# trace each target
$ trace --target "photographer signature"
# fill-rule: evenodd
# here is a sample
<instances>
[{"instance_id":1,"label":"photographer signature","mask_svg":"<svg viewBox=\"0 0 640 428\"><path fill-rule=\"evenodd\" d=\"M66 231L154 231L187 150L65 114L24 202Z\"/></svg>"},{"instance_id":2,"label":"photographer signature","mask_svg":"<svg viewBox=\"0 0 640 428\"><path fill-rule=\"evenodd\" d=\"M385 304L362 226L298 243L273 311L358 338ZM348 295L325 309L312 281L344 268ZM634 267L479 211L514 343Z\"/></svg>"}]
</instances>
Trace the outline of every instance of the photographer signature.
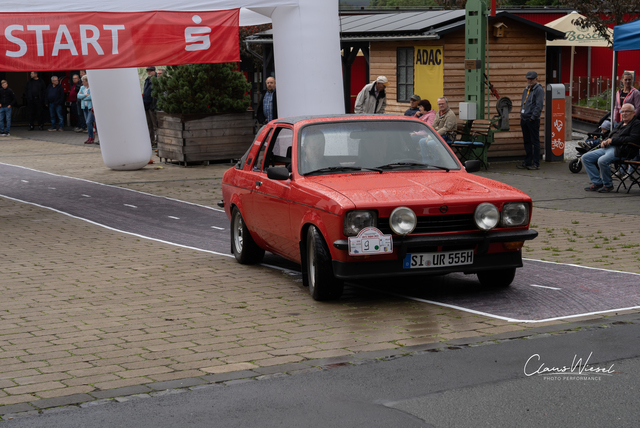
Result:
<instances>
[{"instance_id":1,"label":"photographer signature","mask_svg":"<svg viewBox=\"0 0 640 428\"><path fill-rule=\"evenodd\" d=\"M614 364L608 367L593 367L589 365L589 361L593 353L591 352L583 364L583 359L575 355L570 366L554 367L548 367L544 362L540 363L541 358L539 354L533 354L526 362L524 366L524 374L528 376L550 374L596 374L594 373L610 375L615 372L613 369Z\"/></svg>"}]
</instances>

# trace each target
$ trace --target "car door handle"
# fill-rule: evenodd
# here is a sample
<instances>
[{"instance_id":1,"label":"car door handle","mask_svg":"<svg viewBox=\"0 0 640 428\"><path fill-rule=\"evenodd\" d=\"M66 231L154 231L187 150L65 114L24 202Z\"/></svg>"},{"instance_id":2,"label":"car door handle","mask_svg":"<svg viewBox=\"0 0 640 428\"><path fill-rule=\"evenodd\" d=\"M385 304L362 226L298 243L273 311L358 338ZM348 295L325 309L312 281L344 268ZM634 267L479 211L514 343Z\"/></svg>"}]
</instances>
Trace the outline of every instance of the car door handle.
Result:
<instances>
[{"instance_id":1,"label":"car door handle","mask_svg":"<svg viewBox=\"0 0 640 428\"><path fill-rule=\"evenodd\" d=\"M260 181L256 181L255 183L257 187L260 187L263 183Z\"/></svg>"}]
</instances>

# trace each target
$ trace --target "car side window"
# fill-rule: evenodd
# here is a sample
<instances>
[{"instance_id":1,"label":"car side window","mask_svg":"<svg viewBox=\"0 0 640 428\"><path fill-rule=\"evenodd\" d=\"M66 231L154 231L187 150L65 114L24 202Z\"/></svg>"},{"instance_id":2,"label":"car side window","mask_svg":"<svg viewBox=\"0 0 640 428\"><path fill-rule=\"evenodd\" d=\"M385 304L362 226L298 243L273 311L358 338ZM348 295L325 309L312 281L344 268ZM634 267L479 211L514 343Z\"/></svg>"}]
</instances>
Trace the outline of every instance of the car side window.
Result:
<instances>
[{"instance_id":1,"label":"car side window","mask_svg":"<svg viewBox=\"0 0 640 428\"><path fill-rule=\"evenodd\" d=\"M264 157L266 150L267 147L271 136L272 130L269 130L263 141L257 156L256 155L256 160L253 164L253 166L252 170L255 171L259 171L261 170Z\"/></svg>"},{"instance_id":2,"label":"car side window","mask_svg":"<svg viewBox=\"0 0 640 428\"><path fill-rule=\"evenodd\" d=\"M276 129L271 139L271 143L266 154L267 159L264 163L262 171L265 172L269 167L276 166L288 166L291 162L291 149L293 141L293 129L281 127Z\"/></svg>"}]
</instances>

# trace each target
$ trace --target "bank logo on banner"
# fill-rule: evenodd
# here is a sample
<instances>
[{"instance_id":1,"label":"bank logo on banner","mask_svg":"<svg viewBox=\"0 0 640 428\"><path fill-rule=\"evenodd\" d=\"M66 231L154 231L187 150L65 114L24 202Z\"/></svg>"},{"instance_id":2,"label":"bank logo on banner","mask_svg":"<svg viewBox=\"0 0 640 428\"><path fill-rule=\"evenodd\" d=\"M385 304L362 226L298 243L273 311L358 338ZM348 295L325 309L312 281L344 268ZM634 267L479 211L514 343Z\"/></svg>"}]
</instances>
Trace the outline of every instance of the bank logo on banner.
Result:
<instances>
[{"instance_id":1,"label":"bank logo on banner","mask_svg":"<svg viewBox=\"0 0 640 428\"><path fill-rule=\"evenodd\" d=\"M205 50L209 49L211 45L209 35L207 35L211 32L211 28L207 27L187 27L185 30L185 41L187 44L184 50L190 51L194 51ZM192 17L192 21L197 24L201 24L202 20L197 14Z\"/></svg>"},{"instance_id":2,"label":"bank logo on banner","mask_svg":"<svg viewBox=\"0 0 640 428\"><path fill-rule=\"evenodd\" d=\"M437 99L443 96L444 85L444 81L443 77L444 73L444 51L442 46L414 46L415 53L414 68L414 87L415 93L423 99L427 99L431 104L433 109L437 111Z\"/></svg>"},{"instance_id":3,"label":"bank logo on banner","mask_svg":"<svg viewBox=\"0 0 640 428\"><path fill-rule=\"evenodd\" d=\"M239 62L238 38L239 9L222 11L200 12L196 15L191 12L165 12L161 11L128 13L78 12L65 14L51 13L0 13L0 70L8 71L95 69L137 67L163 63L167 65L230 62Z\"/></svg>"}]
</instances>

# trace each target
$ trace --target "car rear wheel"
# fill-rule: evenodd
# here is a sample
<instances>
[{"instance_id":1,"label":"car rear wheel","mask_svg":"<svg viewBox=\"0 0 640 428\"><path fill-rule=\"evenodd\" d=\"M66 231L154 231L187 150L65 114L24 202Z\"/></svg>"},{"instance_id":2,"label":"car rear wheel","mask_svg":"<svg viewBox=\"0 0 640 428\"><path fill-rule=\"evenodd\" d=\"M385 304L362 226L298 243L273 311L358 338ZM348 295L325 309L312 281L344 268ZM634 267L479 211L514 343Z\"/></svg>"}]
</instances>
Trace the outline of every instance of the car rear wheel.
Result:
<instances>
[{"instance_id":1,"label":"car rear wheel","mask_svg":"<svg viewBox=\"0 0 640 428\"><path fill-rule=\"evenodd\" d=\"M508 287L512 282L515 277L516 268L512 268L508 269L504 269L478 272L477 275L480 282L484 287L491 288L501 288Z\"/></svg>"},{"instance_id":2,"label":"car rear wheel","mask_svg":"<svg viewBox=\"0 0 640 428\"><path fill-rule=\"evenodd\" d=\"M234 206L231 219L231 245L233 254L239 263L244 264L255 264L261 262L266 252L256 244L251 235L238 208Z\"/></svg>"},{"instance_id":3,"label":"car rear wheel","mask_svg":"<svg viewBox=\"0 0 640 428\"><path fill-rule=\"evenodd\" d=\"M307 240L306 244L307 248L307 261L306 265L308 277L309 291L314 300L322 301L338 299L342 294L344 286L342 281L336 278L333 272L331 256L325 241L316 227L310 226L307 232Z\"/></svg>"}]
</instances>

